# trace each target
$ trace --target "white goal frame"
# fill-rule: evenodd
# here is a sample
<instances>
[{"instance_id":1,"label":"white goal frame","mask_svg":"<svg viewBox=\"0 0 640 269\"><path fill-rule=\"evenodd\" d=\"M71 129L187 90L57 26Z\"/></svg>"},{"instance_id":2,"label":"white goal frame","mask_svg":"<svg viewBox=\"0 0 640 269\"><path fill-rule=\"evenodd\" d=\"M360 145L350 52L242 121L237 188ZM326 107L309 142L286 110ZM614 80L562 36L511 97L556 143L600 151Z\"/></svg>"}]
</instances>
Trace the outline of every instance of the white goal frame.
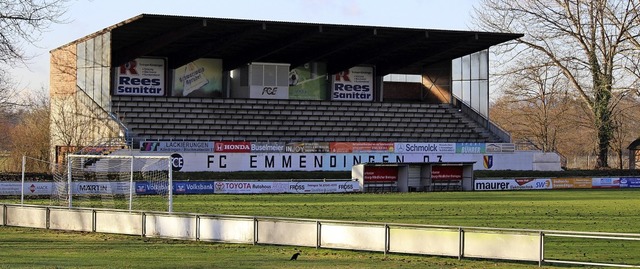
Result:
<instances>
[{"instance_id":1,"label":"white goal frame","mask_svg":"<svg viewBox=\"0 0 640 269\"><path fill-rule=\"evenodd\" d=\"M97 155L75 154L68 154L67 158L68 202L68 207L72 208L72 174L72 165L71 158L103 159L130 159L131 161L129 187L129 209L131 212L133 205L133 199L135 186L133 178L134 178L134 164L135 159L167 159L168 167L167 166L168 172L168 212L173 212L173 193L172 170L171 156L144 156L122 155Z\"/></svg>"}]
</instances>

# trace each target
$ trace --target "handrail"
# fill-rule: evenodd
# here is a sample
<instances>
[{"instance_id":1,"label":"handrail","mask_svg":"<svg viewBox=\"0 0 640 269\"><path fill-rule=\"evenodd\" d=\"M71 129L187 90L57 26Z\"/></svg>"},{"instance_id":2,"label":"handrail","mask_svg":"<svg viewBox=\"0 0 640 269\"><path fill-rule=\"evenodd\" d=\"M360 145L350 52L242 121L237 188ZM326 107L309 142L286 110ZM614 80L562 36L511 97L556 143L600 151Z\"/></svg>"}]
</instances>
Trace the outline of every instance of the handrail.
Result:
<instances>
[{"instance_id":1,"label":"handrail","mask_svg":"<svg viewBox=\"0 0 640 269\"><path fill-rule=\"evenodd\" d=\"M468 117L478 124L487 129L493 134L499 137L502 142L507 143L511 143L511 136L508 132L492 122L487 118L480 113L475 109L466 104L465 102L454 96L452 96L452 104Z\"/></svg>"}]
</instances>

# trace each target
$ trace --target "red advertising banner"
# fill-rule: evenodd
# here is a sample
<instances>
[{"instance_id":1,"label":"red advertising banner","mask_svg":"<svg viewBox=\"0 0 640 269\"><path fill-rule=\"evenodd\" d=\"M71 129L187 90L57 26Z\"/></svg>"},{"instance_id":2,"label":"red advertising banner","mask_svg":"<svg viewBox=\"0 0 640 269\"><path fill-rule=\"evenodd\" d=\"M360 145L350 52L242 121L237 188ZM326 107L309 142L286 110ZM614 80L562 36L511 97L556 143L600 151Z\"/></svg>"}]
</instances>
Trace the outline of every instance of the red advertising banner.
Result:
<instances>
[{"instance_id":1,"label":"red advertising banner","mask_svg":"<svg viewBox=\"0 0 640 269\"><path fill-rule=\"evenodd\" d=\"M441 180L459 180L463 179L463 167L461 166L433 166L431 175L432 179Z\"/></svg>"},{"instance_id":2,"label":"red advertising banner","mask_svg":"<svg viewBox=\"0 0 640 269\"><path fill-rule=\"evenodd\" d=\"M217 152L241 153L246 153L251 152L251 142L237 141L239 142L233 141L226 141L224 142L215 142L214 151Z\"/></svg>"},{"instance_id":3,"label":"red advertising banner","mask_svg":"<svg viewBox=\"0 0 640 269\"><path fill-rule=\"evenodd\" d=\"M395 166L364 166L364 182L379 182L398 181L398 168Z\"/></svg>"},{"instance_id":4,"label":"red advertising banner","mask_svg":"<svg viewBox=\"0 0 640 269\"><path fill-rule=\"evenodd\" d=\"M350 153L373 152L394 152L394 147L395 143L383 142L330 142L330 151L334 153Z\"/></svg>"}]
</instances>

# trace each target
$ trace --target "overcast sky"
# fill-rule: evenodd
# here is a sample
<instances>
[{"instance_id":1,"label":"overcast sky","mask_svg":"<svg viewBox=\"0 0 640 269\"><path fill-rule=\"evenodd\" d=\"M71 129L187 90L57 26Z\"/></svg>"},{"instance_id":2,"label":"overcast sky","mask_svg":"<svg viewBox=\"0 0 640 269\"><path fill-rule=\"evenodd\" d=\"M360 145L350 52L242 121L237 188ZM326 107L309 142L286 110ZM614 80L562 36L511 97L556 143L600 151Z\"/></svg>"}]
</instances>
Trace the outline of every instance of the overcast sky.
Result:
<instances>
[{"instance_id":1,"label":"overcast sky","mask_svg":"<svg viewBox=\"0 0 640 269\"><path fill-rule=\"evenodd\" d=\"M35 57L24 66L16 66L10 73L21 89L49 89L49 51L80 38L143 13L152 14L262 20L320 23L403 27L431 29L460 30L468 30L471 25L470 15L474 5L478 4L479 0L306 0L234 0L230 1L208 0L71 0L66 17L67 23L53 26L45 33L36 45L26 48L27 52Z\"/></svg>"}]
</instances>

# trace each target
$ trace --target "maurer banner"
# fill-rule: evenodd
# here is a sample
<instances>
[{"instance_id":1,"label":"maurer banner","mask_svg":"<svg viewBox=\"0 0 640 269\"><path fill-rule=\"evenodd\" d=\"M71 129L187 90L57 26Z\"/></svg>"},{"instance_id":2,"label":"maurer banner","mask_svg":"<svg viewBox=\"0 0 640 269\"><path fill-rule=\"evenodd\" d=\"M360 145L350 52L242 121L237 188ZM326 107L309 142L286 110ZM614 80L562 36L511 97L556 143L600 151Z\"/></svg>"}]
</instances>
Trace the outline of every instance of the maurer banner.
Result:
<instances>
[{"instance_id":1,"label":"maurer banner","mask_svg":"<svg viewBox=\"0 0 640 269\"><path fill-rule=\"evenodd\" d=\"M158 96L165 96L165 63L164 59L152 58L138 58L115 68L114 74L116 74L114 90L116 95Z\"/></svg>"},{"instance_id":2,"label":"maurer banner","mask_svg":"<svg viewBox=\"0 0 640 269\"><path fill-rule=\"evenodd\" d=\"M488 191L511 190L534 190L549 189L553 189L552 181L548 178L518 178L516 179L485 180L475 180L474 185L474 190L479 191Z\"/></svg>"}]
</instances>

